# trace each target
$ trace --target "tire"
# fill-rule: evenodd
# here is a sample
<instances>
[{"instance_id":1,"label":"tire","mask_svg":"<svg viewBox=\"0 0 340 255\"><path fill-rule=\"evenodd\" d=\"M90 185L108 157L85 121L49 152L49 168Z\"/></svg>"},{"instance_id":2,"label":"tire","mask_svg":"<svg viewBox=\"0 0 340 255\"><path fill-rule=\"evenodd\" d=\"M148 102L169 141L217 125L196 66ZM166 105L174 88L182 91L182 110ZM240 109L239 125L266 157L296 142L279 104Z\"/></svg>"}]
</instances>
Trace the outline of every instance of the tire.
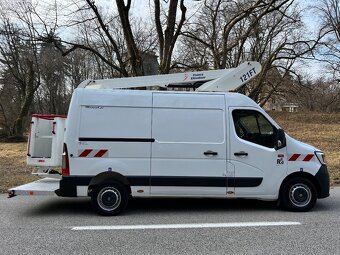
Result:
<instances>
[{"instance_id":1,"label":"tire","mask_svg":"<svg viewBox=\"0 0 340 255\"><path fill-rule=\"evenodd\" d=\"M285 183L281 191L280 198L280 205L285 209L290 211L301 212L306 212L312 209L316 203L317 197L317 192L315 186L312 182L305 178L301 177L295 177Z\"/></svg>"},{"instance_id":2,"label":"tire","mask_svg":"<svg viewBox=\"0 0 340 255\"><path fill-rule=\"evenodd\" d=\"M129 195L126 186L118 182L109 182L111 183L100 184L96 186L91 196L92 204L94 208L100 215L107 216L115 216L121 213L126 208L129 199Z\"/></svg>"}]
</instances>

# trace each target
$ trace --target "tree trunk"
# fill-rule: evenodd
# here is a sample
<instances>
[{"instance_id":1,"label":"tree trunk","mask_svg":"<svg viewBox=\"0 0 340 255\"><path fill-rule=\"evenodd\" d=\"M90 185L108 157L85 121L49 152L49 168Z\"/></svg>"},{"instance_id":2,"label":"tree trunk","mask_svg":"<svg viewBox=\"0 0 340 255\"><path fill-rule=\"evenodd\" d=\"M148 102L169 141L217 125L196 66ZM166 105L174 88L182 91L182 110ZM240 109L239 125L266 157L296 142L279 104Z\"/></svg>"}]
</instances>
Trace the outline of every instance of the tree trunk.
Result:
<instances>
[{"instance_id":1,"label":"tree trunk","mask_svg":"<svg viewBox=\"0 0 340 255\"><path fill-rule=\"evenodd\" d=\"M116 3L121 21L122 26L125 39L127 46L132 73L133 76L143 76L144 74L142 60L140 53L135 42L135 40L132 32L131 25L129 19L129 13L131 2L131 0L128 0L126 5L125 6L124 0L116 0Z\"/></svg>"},{"instance_id":2,"label":"tree trunk","mask_svg":"<svg viewBox=\"0 0 340 255\"><path fill-rule=\"evenodd\" d=\"M178 0L171 0L169 4L169 8L167 18L167 26L164 32L161 24L160 13L160 0L154 0L155 6L155 21L159 44L160 46L160 65L159 69L161 74L165 74L169 73L171 65L171 60L175 44L181 31L183 25L186 18L186 11L187 9L184 4L184 0L180 0L181 18L178 25L176 30L176 22L177 12Z\"/></svg>"},{"instance_id":3,"label":"tree trunk","mask_svg":"<svg viewBox=\"0 0 340 255\"><path fill-rule=\"evenodd\" d=\"M25 94L23 102L21 106L20 107L20 111L14 123L13 131L13 135L16 137L20 138L24 138L24 127L25 119L29 113L30 107L33 102L34 98L34 94L38 86L35 86L35 82L34 77L35 73L33 65L34 65L32 61L28 60L28 78L26 86Z\"/></svg>"}]
</instances>

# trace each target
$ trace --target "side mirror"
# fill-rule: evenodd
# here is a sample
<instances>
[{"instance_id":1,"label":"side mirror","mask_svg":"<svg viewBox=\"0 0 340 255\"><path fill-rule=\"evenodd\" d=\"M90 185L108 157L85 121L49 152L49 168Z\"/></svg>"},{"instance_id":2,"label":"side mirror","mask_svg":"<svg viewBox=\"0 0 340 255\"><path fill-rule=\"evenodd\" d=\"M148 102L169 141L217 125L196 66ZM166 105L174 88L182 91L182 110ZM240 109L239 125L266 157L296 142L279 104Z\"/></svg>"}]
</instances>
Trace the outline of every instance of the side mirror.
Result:
<instances>
[{"instance_id":1,"label":"side mirror","mask_svg":"<svg viewBox=\"0 0 340 255\"><path fill-rule=\"evenodd\" d=\"M275 145L275 149L278 150L285 147L286 146L286 142L285 133L282 129L278 129L276 133Z\"/></svg>"}]
</instances>

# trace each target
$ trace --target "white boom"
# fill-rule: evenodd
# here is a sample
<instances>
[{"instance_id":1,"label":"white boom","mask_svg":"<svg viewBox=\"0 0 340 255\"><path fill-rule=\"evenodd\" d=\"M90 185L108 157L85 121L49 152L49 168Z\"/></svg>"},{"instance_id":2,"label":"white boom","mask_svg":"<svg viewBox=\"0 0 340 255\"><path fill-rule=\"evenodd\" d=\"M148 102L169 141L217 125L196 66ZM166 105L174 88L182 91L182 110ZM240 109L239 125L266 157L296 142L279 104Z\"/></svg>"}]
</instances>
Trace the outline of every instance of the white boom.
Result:
<instances>
[{"instance_id":1,"label":"white boom","mask_svg":"<svg viewBox=\"0 0 340 255\"><path fill-rule=\"evenodd\" d=\"M215 80L209 81L205 83L196 90L199 91L230 91L235 90L248 82L253 78L260 73L262 68L260 63L252 61L253 62L246 62L240 65L234 69L229 69L231 71Z\"/></svg>"},{"instance_id":2,"label":"white boom","mask_svg":"<svg viewBox=\"0 0 340 255\"><path fill-rule=\"evenodd\" d=\"M155 86L167 87L171 84L181 85L192 84L198 82L206 82L196 90L199 91L227 91L234 90L240 87L260 73L261 69L261 65L257 62L251 61L242 64L236 68L215 70L180 73L146 76L122 78L110 79L92 80L88 79L79 84L78 88L103 89L120 89Z\"/></svg>"}]
</instances>

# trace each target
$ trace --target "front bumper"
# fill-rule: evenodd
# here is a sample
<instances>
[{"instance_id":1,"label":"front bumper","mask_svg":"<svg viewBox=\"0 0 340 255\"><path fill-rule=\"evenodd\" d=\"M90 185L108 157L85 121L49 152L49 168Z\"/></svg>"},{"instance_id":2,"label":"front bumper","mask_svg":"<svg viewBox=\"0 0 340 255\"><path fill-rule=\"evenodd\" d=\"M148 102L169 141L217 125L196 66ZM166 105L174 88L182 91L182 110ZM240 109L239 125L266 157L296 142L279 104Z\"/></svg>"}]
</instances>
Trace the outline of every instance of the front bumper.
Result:
<instances>
[{"instance_id":1,"label":"front bumper","mask_svg":"<svg viewBox=\"0 0 340 255\"><path fill-rule=\"evenodd\" d=\"M327 167L326 165L321 165L320 169L319 170L315 176L315 178L317 182L319 187L318 192L318 198L325 198L329 196L330 184L330 179Z\"/></svg>"}]
</instances>

